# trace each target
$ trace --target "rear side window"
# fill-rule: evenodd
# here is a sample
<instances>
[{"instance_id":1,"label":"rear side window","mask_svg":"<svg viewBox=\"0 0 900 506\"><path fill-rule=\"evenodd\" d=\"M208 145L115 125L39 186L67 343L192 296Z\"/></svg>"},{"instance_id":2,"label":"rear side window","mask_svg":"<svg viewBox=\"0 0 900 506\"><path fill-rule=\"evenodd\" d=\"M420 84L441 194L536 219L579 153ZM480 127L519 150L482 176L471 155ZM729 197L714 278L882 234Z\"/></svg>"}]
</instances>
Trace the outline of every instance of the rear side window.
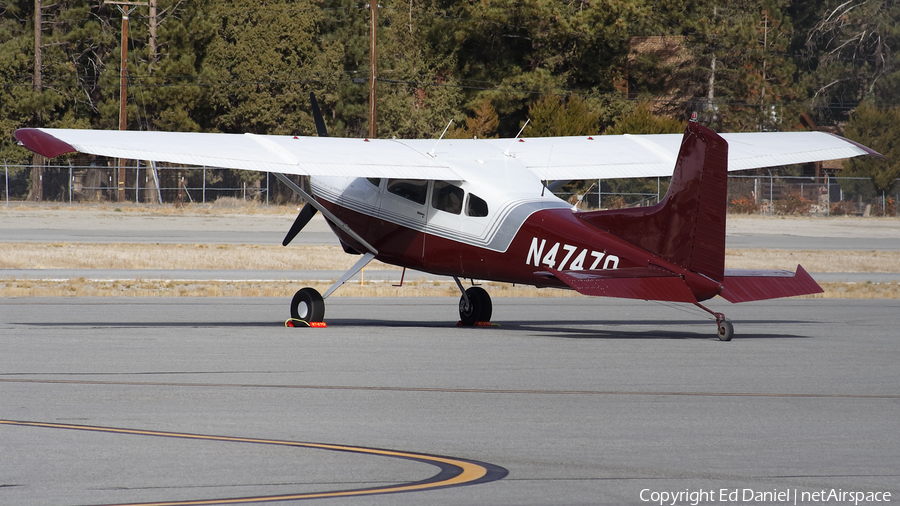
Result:
<instances>
[{"instance_id":1,"label":"rear side window","mask_svg":"<svg viewBox=\"0 0 900 506\"><path fill-rule=\"evenodd\" d=\"M428 182L424 180L398 179L388 179L387 191L394 194L421 205L426 204Z\"/></svg>"},{"instance_id":2,"label":"rear side window","mask_svg":"<svg viewBox=\"0 0 900 506\"><path fill-rule=\"evenodd\" d=\"M435 181L433 191L431 204L433 208L453 214L458 215L462 212L464 194L464 190L452 184L442 181Z\"/></svg>"},{"instance_id":3,"label":"rear side window","mask_svg":"<svg viewBox=\"0 0 900 506\"><path fill-rule=\"evenodd\" d=\"M488 207L487 202L473 194L469 193L466 206L466 215L472 217L484 217L488 216Z\"/></svg>"}]
</instances>

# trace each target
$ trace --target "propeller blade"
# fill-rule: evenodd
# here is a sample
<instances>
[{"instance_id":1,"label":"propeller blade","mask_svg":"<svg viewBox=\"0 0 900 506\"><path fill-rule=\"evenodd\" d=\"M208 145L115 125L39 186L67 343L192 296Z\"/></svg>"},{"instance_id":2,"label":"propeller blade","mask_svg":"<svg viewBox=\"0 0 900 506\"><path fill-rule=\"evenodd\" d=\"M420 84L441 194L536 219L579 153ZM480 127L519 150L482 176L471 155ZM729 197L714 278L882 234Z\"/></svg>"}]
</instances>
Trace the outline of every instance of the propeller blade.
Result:
<instances>
[{"instance_id":1,"label":"propeller blade","mask_svg":"<svg viewBox=\"0 0 900 506\"><path fill-rule=\"evenodd\" d=\"M283 241L283 246L287 246L306 225L316 213L316 209L308 203L301 209L301 210L291 227Z\"/></svg>"},{"instance_id":2,"label":"propeller blade","mask_svg":"<svg viewBox=\"0 0 900 506\"><path fill-rule=\"evenodd\" d=\"M298 234L312 218L317 212L316 208L307 203L301 210L291 227L283 241L283 246L287 246ZM310 91L310 96L311 108L318 136L321 137L328 137L327 130L320 110L317 103L314 93Z\"/></svg>"},{"instance_id":3,"label":"propeller blade","mask_svg":"<svg viewBox=\"0 0 900 506\"><path fill-rule=\"evenodd\" d=\"M310 99L312 112L318 136L321 137L328 137L327 130L322 115L318 106L317 101L313 92L310 92Z\"/></svg>"}]
</instances>

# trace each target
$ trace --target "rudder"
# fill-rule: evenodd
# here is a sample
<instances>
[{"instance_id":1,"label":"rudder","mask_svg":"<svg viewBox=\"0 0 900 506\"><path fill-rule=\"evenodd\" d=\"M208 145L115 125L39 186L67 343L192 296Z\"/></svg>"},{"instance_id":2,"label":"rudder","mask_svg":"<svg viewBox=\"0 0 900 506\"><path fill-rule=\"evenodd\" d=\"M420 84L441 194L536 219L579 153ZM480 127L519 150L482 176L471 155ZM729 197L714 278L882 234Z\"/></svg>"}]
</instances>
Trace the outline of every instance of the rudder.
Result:
<instances>
[{"instance_id":1,"label":"rudder","mask_svg":"<svg viewBox=\"0 0 900 506\"><path fill-rule=\"evenodd\" d=\"M686 128L669 188L663 200L654 206L638 208L597 211L575 214L581 219L671 262L720 282L724 279L725 221L727 202L727 170L728 148L726 141L710 129L691 121Z\"/></svg>"}]
</instances>

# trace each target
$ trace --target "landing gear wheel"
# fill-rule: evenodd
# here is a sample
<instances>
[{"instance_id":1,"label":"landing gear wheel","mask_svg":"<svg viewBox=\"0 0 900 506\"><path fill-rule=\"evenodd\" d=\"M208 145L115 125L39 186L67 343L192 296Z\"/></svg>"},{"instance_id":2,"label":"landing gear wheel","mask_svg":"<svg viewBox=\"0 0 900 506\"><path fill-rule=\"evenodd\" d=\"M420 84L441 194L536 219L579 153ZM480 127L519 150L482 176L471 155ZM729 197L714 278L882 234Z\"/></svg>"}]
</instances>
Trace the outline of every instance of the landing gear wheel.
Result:
<instances>
[{"instance_id":1,"label":"landing gear wheel","mask_svg":"<svg viewBox=\"0 0 900 506\"><path fill-rule=\"evenodd\" d=\"M459 304L459 308L460 322L465 326L474 326L478 321L485 322L490 321L492 314L492 303L489 295L482 287L471 287L465 291L466 296L461 296ZM466 297L468 298L470 304L466 305Z\"/></svg>"},{"instance_id":2,"label":"landing gear wheel","mask_svg":"<svg viewBox=\"0 0 900 506\"><path fill-rule=\"evenodd\" d=\"M730 341L732 338L734 333L733 326L731 322L726 320L723 320L718 323L718 336L719 340L724 341Z\"/></svg>"},{"instance_id":3,"label":"landing gear wheel","mask_svg":"<svg viewBox=\"0 0 900 506\"><path fill-rule=\"evenodd\" d=\"M308 287L297 291L292 300L290 310L292 319L301 320L308 323L315 322L323 322L325 311L325 306L324 301L320 293L312 288Z\"/></svg>"}]
</instances>

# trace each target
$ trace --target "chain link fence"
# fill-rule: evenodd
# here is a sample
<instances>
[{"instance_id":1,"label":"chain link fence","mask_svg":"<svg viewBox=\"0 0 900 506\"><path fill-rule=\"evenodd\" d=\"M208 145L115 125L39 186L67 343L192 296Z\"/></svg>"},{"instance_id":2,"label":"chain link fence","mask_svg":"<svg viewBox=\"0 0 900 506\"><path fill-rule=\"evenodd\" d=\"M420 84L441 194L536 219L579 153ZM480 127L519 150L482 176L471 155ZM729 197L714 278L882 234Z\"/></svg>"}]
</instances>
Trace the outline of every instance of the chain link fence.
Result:
<instances>
[{"instance_id":1,"label":"chain link fence","mask_svg":"<svg viewBox=\"0 0 900 506\"><path fill-rule=\"evenodd\" d=\"M87 165L48 165L40 166L4 164L5 179L3 196L7 203L28 200L65 203L86 202L173 204L208 204L222 198L227 198L267 204L294 204L301 201L293 192L267 173L234 170L206 167L138 164L126 167ZM818 215L897 216L900 197L900 180L896 180L893 193L877 193L870 179L829 176L809 177L774 175L746 175L730 174L728 186L728 210L733 213L772 215ZM556 195L584 210L655 205L666 193L669 177L624 180L597 180L585 182L578 189L556 191ZM34 180L40 183L39 199L35 199ZM308 187L303 177L295 176L296 183Z\"/></svg>"},{"instance_id":2,"label":"chain link fence","mask_svg":"<svg viewBox=\"0 0 900 506\"><path fill-rule=\"evenodd\" d=\"M730 174L728 184L728 211L738 214L781 215L802 215L899 216L897 203L900 199L900 179L896 180L891 193L876 191L871 179L833 176L810 177L775 175L746 175ZM594 181L586 189L554 192L561 198L584 210L646 206L655 204L664 196L668 186L669 178L602 181Z\"/></svg>"},{"instance_id":3,"label":"chain link fence","mask_svg":"<svg viewBox=\"0 0 900 506\"><path fill-rule=\"evenodd\" d=\"M70 164L35 166L4 163L4 197L7 204L18 201L34 201L68 203L84 203L205 204L224 198L268 204L292 204L300 202L299 197L269 173L231 170L218 168L189 166L175 166L167 164L139 164L126 167ZM294 176L295 183L308 187L302 176Z\"/></svg>"}]
</instances>

